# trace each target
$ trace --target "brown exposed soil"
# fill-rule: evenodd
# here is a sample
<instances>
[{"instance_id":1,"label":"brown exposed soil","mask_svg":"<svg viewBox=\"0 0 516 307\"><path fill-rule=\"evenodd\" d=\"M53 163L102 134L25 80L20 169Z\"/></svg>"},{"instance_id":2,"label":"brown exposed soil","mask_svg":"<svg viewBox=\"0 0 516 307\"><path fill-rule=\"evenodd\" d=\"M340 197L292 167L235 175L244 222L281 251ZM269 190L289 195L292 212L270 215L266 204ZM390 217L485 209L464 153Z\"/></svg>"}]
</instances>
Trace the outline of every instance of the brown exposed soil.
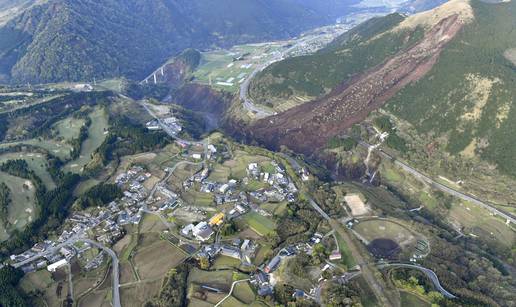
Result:
<instances>
[{"instance_id":1,"label":"brown exposed soil","mask_svg":"<svg viewBox=\"0 0 516 307\"><path fill-rule=\"evenodd\" d=\"M329 94L319 99L291 109L283 113L267 118L258 121L247 129L244 135L249 139L253 139L273 149L278 149L282 144L296 151L310 155L326 145L327 141L332 137L341 134L344 130L361 121L372 111L380 107L406 85L419 79L429 72L438 59L442 49L461 29L463 24L458 15L452 15L443 19L429 30L420 42L410 48L399 53L376 67L356 76L335 89Z\"/></svg>"},{"instance_id":2,"label":"brown exposed soil","mask_svg":"<svg viewBox=\"0 0 516 307\"><path fill-rule=\"evenodd\" d=\"M160 83L165 83L172 88L176 88L182 85L187 77L191 69L185 62L179 59L176 59L172 62L167 64L160 70L156 71L156 81ZM148 81L153 82L152 76Z\"/></svg>"},{"instance_id":3,"label":"brown exposed soil","mask_svg":"<svg viewBox=\"0 0 516 307\"><path fill-rule=\"evenodd\" d=\"M167 101L169 101L179 105L189 110L202 114L205 119L207 128L210 130L219 127L219 122L227 108L233 98L232 94L225 92L219 92L207 86L191 83L189 83L176 90L171 93L170 97L167 97Z\"/></svg>"}]
</instances>

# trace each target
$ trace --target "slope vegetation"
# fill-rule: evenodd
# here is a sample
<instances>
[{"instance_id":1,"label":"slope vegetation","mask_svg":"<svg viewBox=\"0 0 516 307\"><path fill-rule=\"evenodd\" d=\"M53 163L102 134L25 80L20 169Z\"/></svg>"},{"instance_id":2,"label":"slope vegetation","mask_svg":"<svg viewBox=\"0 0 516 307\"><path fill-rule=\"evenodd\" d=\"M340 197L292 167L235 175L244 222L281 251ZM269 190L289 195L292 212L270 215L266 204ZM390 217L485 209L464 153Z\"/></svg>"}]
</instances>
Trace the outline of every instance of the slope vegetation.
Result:
<instances>
[{"instance_id":1,"label":"slope vegetation","mask_svg":"<svg viewBox=\"0 0 516 307\"><path fill-rule=\"evenodd\" d=\"M516 175L516 120L516 109L514 105L516 98L516 67L511 61L511 50L516 47L516 2L489 4L473 0L474 20L454 39L442 53L438 63L434 67L431 72L416 83L412 83L397 94L386 106L389 111L413 125L420 134L433 135L435 139L444 140L440 145L452 154L468 157L478 157L496 164L500 170L512 175Z\"/></svg>"},{"instance_id":2,"label":"slope vegetation","mask_svg":"<svg viewBox=\"0 0 516 307\"><path fill-rule=\"evenodd\" d=\"M213 1L209 0L158 0L154 1L138 0L119 1L115 0L94 1L90 0L49 0L37 5L31 5L0 28L0 76L5 81L41 83L66 80L70 81L123 75L140 79L167 58L189 47L206 48L290 36L316 26L334 21L335 15L349 8L347 1L331 6L320 5L321 0L311 0L302 5L296 0L265 1L261 0L242 1L228 0ZM6 3L5 8L25 3L15 0L11 6Z\"/></svg>"},{"instance_id":3,"label":"slope vegetation","mask_svg":"<svg viewBox=\"0 0 516 307\"><path fill-rule=\"evenodd\" d=\"M437 24L424 30L424 35L413 44L412 35L421 36L419 27L405 31L392 30L381 36L378 40L385 36L390 43L393 37L398 37L398 42L408 42L409 47L404 48L393 56L389 57L380 64L350 78L323 97L287 111L278 115L258 121L251 129L253 136L273 147L284 145L296 150L310 154L324 146L330 138L341 133L352 125L364 119L371 111L380 107L406 85L419 80L430 71L437 61L442 50L456 35L460 31L464 23L459 14L452 14L440 20ZM399 48L395 41L394 46ZM316 64L314 67L321 67Z\"/></svg>"}]
</instances>

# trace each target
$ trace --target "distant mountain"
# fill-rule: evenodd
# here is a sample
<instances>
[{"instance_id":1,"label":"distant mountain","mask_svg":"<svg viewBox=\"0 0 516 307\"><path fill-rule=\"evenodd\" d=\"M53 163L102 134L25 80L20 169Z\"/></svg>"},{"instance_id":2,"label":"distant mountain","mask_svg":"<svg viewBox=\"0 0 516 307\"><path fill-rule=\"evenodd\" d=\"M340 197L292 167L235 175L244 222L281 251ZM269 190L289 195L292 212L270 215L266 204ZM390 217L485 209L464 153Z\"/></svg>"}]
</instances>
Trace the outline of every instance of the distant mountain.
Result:
<instances>
[{"instance_id":1,"label":"distant mountain","mask_svg":"<svg viewBox=\"0 0 516 307\"><path fill-rule=\"evenodd\" d=\"M249 0L245 1L237 0L96 0L0 0L0 11L5 13L5 23L0 29L0 81L27 82L38 83L43 82L83 80L123 75L132 78L141 78L169 57L187 48L206 48L292 36L310 28L333 22L338 17L350 11L350 5L359 2L355 0L302 0Z\"/></svg>"},{"instance_id":2,"label":"distant mountain","mask_svg":"<svg viewBox=\"0 0 516 307\"><path fill-rule=\"evenodd\" d=\"M333 44L313 55L288 59L271 66L256 78L251 87L251 94L257 102L277 104L300 97L312 97L312 101L300 104L285 112L256 122L249 130L249 134L271 147L287 146L298 151L311 154L325 147L329 139L341 134L354 124L365 119L371 111L381 108L408 123L420 136L431 136L438 146L452 155L480 158L491 163L507 174L516 175L516 74L516 1L488 3L476 0L453 0L435 9L406 18L397 14L371 20L337 39Z\"/></svg>"}]
</instances>

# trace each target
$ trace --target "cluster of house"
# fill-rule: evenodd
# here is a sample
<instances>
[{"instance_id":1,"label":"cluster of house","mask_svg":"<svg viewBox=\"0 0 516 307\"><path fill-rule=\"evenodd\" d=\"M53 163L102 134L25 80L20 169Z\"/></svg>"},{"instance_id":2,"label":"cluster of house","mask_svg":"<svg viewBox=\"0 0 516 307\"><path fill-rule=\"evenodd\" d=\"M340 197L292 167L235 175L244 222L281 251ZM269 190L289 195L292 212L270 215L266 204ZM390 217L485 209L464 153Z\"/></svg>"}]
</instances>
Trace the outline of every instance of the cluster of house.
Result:
<instances>
[{"instance_id":1,"label":"cluster of house","mask_svg":"<svg viewBox=\"0 0 516 307\"><path fill-rule=\"evenodd\" d=\"M162 119L159 121L155 119L150 121L146 123L146 128L149 130L159 130L164 129L174 135L178 135L182 130L182 127L179 121L176 117L172 116Z\"/></svg>"},{"instance_id":2,"label":"cluster of house","mask_svg":"<svg viewBox=\"0 0 516 307\"><path fill-rule=\"evenodd\" d=\"M249 163L246 169L247 176L241 180L231 179L226 182L215 182L208 180L210 169L205 167L182 183L185 190L192 189L197 182L201 192L213 194L215 205L225 205L229 204L235 206L226 213L226 220L235 218L251 210L253 210L263 215L267 215L268 213L260 209L259 204L269 201L273 201L280 202L286 200L290 202L295 201L295 196L297 189L294 184L288 177L284 169L279 166L276 162L272 161L273 172L262 172L258 163ZM195 225L193 224L186 225L181 232L183 236L196 239L202 242L208 241L213 233L212 225L216 225L210 221L203 221ZM249 184L251 180L266 183L269 187L250 192L242 191L241 186Z\"/></svg>"},{"instance_id":3,"label":"cluster of house","mask_svg":"<svg viewBox=\"0 0 516 307\"><path fill-rule=\"evenodd\" d=\"M251 282L258 290L258 294L262 296L272 295L273 291L273 284L271 276L279 267L284 259L290 257L294 256L302 252L308 254L312 253L314 245L320 243L324 237L319 233L315 233L308 241L290 245L280 250L277 255L272 258L268 263L263 265L251 278ZM333 251L328 260L341 260L341 255L339 251ZM328 269L332 266L328 264L324 264L322 269L323 271Z\"/></svg>"},{"instance_id":4,"label":"cluster of house","mask_svg":"<svg viewBox=\"0 0 516 307\"><path fill-rule=\"evenodd\" d=\"M27 263L19 268L25 273L33 272L37 270L47 268L51 273L62 267L69 264L70 260L77 255L80 255L90 248L92 248L86 243L82 248L78 248L72 245L56 248L57 243L50 240L46 240L36 244L30 249L19 255L11 255L10 260L14 263L24 262L31 258L36 260ZM44 254L42 257L34 258L38 255L44 253L48 250L52 250L55 252Z\"/></svg>"},{"instance_id":5,"label":"cluster of house","mask_svg":"<svg viewBox=\"0 0 516 307\"><path fill-rule=\"evenodd\" d=\"M275 172L270 172L262 171L260 167L257 163L249 163L246 170L247 172L247 177L243 179L243 183L245 184L252 180L263 182L268 184L271 188L257 190L250 193L251 198L261 203L269 201L280 202L286 200L290 202L295 201L295 195L298 191L293 181L290 180L287 175L285 170L274 161L270 162Z\"/></svg>"},{"instance_id":6,"label":"cluster of house","mask_svg":"<svg viewBox=\"0 0 516 307\"><path fill-rule=\"evenodd\" d=\"M235 239L231 244L227 244L217 243L212 244L203 246L201 250L196 254L196 259L205 258L211 263L219 256L224 256L236 259L240 261L244 264L250 265L252 263L251 260L255 255L256 250L257 246L254 242L248 239L243 240L239 239Z\"/></svg>"},{"instance_id":7,"label":"cluster of house","mask_svg":"<svg viewBox=\"0 0 516 307\"><path fill-rule=\"evenodd\" d=\"M53 271L68 264L70 259L80 255L91 247L86 243L84 248L78 249L72 246L74 239L84 237L87 233L98 242L108 245L115 243L124 235L123 225L130 224L138 224L142 218L141 211L141 206L148 194L142 183L149 178L150 174L145 172L142 167L134 166L128 171L116 177L116 184L125 188L121 199L111 202L104 208L96 210L76 212L64 222L63 230L57 239L53 241L49 240L36 244L30 249L19 255L12 255L10 258L13 264L24 263L20 267L24 272L29 272L46 267L49 271ZM98 267L102 262L104 256L99 256L85 266L85 269L92 269ZM56 250L58 244L63 246ZM30 259L36 260L26 263Z\"/></svg>"},{"instance_id":8,"label":"cluster of house","mask_svg":"<svg viewBox=\"0 0 516 307\"><path fill-rule=\"evenodd\" d=\"M193 238L199 241L204 242L210 239L214 232L213 227L220 226L224 221L225 214L221 212L211 217L208 221L203 221L199 222L195 225L193 224L189 224L183 227L181 231L181 234L186 237Z\"/></svg>"}]
</instances>

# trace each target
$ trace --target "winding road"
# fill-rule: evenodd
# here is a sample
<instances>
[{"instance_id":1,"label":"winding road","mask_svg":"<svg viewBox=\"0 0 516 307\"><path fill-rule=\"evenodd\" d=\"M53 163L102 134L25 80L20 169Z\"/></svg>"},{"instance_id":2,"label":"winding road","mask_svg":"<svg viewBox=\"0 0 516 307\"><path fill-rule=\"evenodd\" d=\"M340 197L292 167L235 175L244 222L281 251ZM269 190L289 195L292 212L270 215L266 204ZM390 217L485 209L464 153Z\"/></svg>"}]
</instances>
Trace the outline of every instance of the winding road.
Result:
<instances>
[{"instance_id":1,"label":"winding road","mask_svg":"<svg viewBox=\"0 0 516 307\"><path fill-rule=\"evenodd\" d=\"M418 265L398 263L390 263L388 264L382 264L378 265L379 270L380 269L387 268L405 268L414 269L418 270L422 272L430 279L434 286L441 294L447 298L452 299L457 297L442 287L437 276L434 271L433 271L429 269Z\"/></svg>"}]
</instances>

